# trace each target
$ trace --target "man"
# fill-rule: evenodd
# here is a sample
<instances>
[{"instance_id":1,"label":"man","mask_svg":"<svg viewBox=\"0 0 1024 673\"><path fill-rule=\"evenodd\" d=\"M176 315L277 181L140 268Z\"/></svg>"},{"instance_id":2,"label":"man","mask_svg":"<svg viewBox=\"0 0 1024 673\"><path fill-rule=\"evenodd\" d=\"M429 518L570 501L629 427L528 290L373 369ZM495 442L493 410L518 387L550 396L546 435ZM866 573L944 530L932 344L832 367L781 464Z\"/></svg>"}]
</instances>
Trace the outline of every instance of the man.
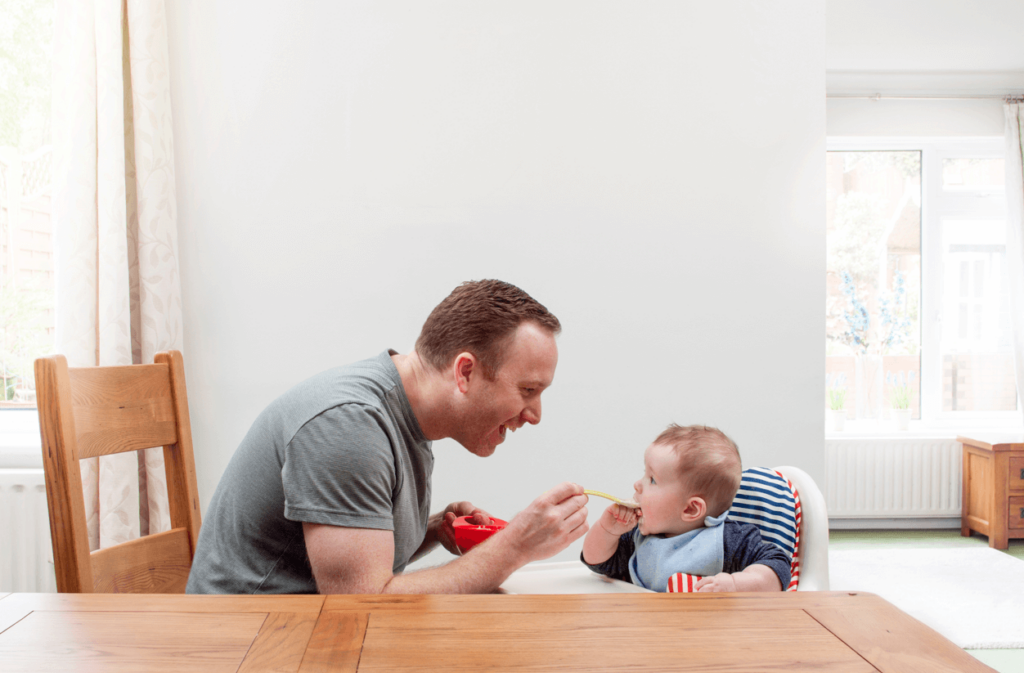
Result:
<instances>
[{"instance_id":1,"label":"man","mask_svg":"<svg viewBox=\"0 0 1024 673\"><path fill-rule=\"evenodd\" d=\"M587 532L587 498L580 486L565 482L537 498L499 534L444 566L402 574L406 564L440 544L456 555L452 522L465 514L481 524L491 523L488 514L467 502L453 503L439 513L429 515L433 440L450 437L478 456L490 456L510 431L541 421L541 394L551 385L557 362L558 319L518 287L499 281L487 280L460 284L429 316L412 352L404 356L389 350L370 360L326 371L290 389L260 414L232 458L218 486L203 523L187 588L189 593L473 593L492 591L521 565L556 554Z\"/></svg>"}]
</instances>

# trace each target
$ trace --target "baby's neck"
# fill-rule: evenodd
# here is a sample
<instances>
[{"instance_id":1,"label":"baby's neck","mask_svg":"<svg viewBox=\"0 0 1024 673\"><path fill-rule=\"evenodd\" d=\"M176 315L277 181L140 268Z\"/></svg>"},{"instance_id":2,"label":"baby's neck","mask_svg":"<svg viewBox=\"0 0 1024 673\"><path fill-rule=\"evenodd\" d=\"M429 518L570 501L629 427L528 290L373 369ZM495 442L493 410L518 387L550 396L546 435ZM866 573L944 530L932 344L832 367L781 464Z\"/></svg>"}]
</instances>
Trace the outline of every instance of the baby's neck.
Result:
<instances>
[{"instance_id":1,"label":"baby's neck","mask_svg":"<svg viewBox=\"0 0 1024 673\"><path fill-rule=\"evenodd\" d=\"M689 524L684 524L682 529L671 532L662 533L662 537L669 538L685 534L697 529L704 528L704 520L702 519L699 521L692 522Z\"/></svg>"}]
</instances>

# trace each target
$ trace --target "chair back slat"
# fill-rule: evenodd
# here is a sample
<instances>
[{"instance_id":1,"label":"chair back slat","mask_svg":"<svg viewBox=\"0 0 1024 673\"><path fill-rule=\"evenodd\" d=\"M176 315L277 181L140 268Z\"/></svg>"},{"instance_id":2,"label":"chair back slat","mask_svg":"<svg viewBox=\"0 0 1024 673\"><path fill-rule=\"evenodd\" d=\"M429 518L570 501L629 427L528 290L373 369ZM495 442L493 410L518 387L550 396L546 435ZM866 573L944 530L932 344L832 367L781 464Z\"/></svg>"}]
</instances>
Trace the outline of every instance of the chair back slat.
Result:
<instances>
[{"instance_id":1,"label":"chair back slat","mask_svg":"<svg viewBox=\"0 0 1024 673\"><path fill-rule=\"evenodd\" d=\"M73 368L69 369L76 426L78 457L81 459L173 444L177 442L175 411L166 364L114 367Z\"/></svg>"},{"instance_id":2,"label":"chair back slat","mask_svg":"<svg viewBox=\"0 0 1024 673\"><path fill-rule=\"evenodd\" d=\"M197 481L191 436L190 422L182 356L179 351L158 352L153 359L168 368L169 384L174 404L174 411L179 441L173 446L165 446L164 455L166 469L171 527L188 529L193 555L197 544L201 521Z\"/></svg>"},{"instance_id":3,"label":"chair back slat","mask_svg":"<svg viewBox=\"0 0 1024 673\"><path fill-rule=\"evenodd\" d=\"M175 350L155 354L155 364L69 369L65 356L57 355L35 360L35 375L51 533L58 591L65 593L108 592L184 593L201 523L182 356ZM80 466L80 459L163 446L171 529L90 553Z\"/></svg>"},{"instance_id":4,"label":"chair back slat","mask_svg":"<svg viewBox=\"0 0 1024 673\"><path fill-rule=\"evenodd\" d=\"M59 355L35 360L34 369L50 528L58 591L68 593L91 592L93 583L90 565L88 536L81 473L77 453L72 399L66 359Z\"/></svg>"},{"instance_id":5,"label":"chair back slat","mask_svg":"<svg viewBox=\"0 0 1024 673\"><path fill-rule=\"evenodd\" d=\"M136 539L116 546L92 552L91 561L94 580L94 591L98 593L184 593L192 561L187 531L181 527L172 530Z\"/></svg>"}]
</instances>

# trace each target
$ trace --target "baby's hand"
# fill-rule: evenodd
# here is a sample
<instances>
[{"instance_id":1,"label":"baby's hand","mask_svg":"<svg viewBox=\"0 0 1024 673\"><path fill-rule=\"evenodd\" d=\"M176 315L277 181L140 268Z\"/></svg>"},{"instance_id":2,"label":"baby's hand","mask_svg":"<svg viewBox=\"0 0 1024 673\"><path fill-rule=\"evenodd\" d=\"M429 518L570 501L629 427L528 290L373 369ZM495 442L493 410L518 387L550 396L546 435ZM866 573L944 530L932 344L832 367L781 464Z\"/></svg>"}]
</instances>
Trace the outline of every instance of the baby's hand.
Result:
<instances>
[{"instance_id":1,"label":"baby's hand","mask_svg":"<svg viewBox=\"0 0 1024 673\"><path fill-rule=\"evenodd\" d=\"M608 533L615 536L619 536L633 529L637 524L638 510L617 504L612 504L603 513L599 523Z\"/></svg>"},{"instance_id":2,"label":"baby's hand","mask_svg":"<svg viewBox=\"0 0 1024 673\"><path fill-rule=\"evenodd\" d=\"M697 581L694 587L697 592L737 592L735 580L731 574L723 572L712 576L705 577Z\"/></svg>"}]
</instances>

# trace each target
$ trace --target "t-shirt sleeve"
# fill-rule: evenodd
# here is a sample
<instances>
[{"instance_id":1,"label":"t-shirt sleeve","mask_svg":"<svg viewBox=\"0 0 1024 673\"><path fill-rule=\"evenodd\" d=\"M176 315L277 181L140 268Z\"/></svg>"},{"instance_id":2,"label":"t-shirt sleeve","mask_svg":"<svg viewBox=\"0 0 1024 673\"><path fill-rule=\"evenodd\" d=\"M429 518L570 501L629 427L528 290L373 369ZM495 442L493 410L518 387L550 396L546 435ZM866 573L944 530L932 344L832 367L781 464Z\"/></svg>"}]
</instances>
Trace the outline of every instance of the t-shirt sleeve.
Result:
<instances>
[{"instance_id":1,"label":"t-shirt sleeve","mask_svg":"<svg viewBox=\"0 0 1024 673\"><path fill-rule=\"evenodd\" d=\"M580 561L593 571L606 576L632 583L628 567L628 563L633 554L635 547L633 539L634 530L620 536L617 549L613 555L603 563L593 565L586 562L581 551Z\"/></svg>"},{"instance_id":2,"label":"t-shirt sleeve","mask_svg":"<svg viewBox=\"0 0 1024 673\"><path fill-rule=\"evenodd\" d=\"M328 409L304 424L285 447L282 474L285 502L284 517L290 520L347 527L393 530L393 495L398 489L394 452L377 409L359 404L345 404Z\"/></svg>"},{"instance_id":3,"label":"t-shirt sleeve","mask_svg":"<svg viewBox=\"0 0 1024 673\"><path fill-rule=\"evenodd\" d=\"M791 560L781 548L762 539L759 528L751 524L727 521L724 530L724 562L723 571L729 573L740 572L753 564L764 564L771 568L779 578L783 589L790 584Z\"/></svg>"}]
</instances>

